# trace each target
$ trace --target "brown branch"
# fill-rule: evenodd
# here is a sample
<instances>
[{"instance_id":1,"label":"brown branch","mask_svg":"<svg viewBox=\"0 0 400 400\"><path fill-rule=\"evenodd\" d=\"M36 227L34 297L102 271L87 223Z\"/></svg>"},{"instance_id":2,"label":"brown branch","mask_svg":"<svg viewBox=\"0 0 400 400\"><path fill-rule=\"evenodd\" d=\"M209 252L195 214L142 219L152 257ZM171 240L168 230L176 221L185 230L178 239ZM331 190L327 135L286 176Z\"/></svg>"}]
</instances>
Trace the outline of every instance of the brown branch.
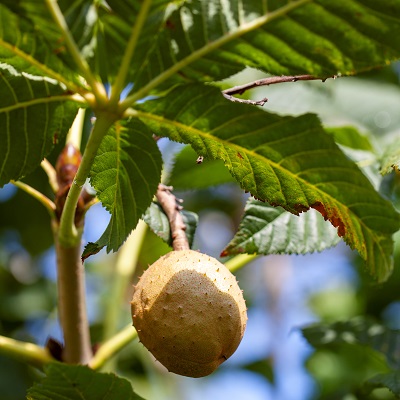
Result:
<instances>
[{"instance_id":1,"label":"brown branch","mask_svg":"<svg viewBox=\"0 0 400 400\"><path fill-rule=\"evenodd\" d=\"M316 80L320 80L324 83L326 79L332 78L334 79L338 76L331 76L324 78L318 77L311 75L296 75L292 76L280 76L270 77L258 80L241 85L236 86L222 91L223 96L229 100L235 102L254 105L258 105L262 106L269 100L266 98L256 101L244 99L240 99L233 96L233 95L238 94L242 94L251 89L262 86L268 86L273 84L289 82L305 81Z\"/></svg>"},{"instance_id":2,"label":"brown branch","mask_svg":"<svg viewBox=\"0 0 400 400\"><path fill-rule=\"evenodd\" d=\"M183 220L182 215L180 212L183 207L177 204L177 199L171 192L174 188L166 186L162 184L159 184L156 196L159 203L163 209L167 216L169 221L171 231L172 241L172 246L174 250L187 250L190 248L186 234L186 226Z\"/></svg>"},{"instance_id":3,"label":"brown branch","mask_svg":"<svg viewBox=\"0 0 400 400\"><path fill-rule=\"evenodd\" d=\"M257 105L262 106L269 100L266 98L261 99L263 100L258 100L240 99L235 97L224 92L222 92L223 96L229 100L233 102L236 102L244 104Z\"/></svg>"}]
</instances>

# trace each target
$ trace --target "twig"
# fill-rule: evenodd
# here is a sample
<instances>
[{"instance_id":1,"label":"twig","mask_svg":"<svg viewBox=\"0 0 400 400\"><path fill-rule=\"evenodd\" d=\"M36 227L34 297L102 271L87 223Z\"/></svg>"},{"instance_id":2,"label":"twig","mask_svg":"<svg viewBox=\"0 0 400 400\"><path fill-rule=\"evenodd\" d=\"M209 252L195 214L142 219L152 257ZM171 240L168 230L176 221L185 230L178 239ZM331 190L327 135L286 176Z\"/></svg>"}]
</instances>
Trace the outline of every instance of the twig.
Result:
<instances>
[{"instance_id":1,"label":"twig","mask_svg":"<svg viewBox=\"0 0 400 400\"><path fill-rule=\"evenodd\" d=\"M166 186L160 183L156 195L157 199L167 216L169 221L170 225L172 240L172 245L174 250L187 250L190 248L186 234L186 226L181 215L180 210L182 210L182 206L178 205L176 197L171 193L172 187Z\"/></svg>"},{"instance_id":2,"label":"twig","mask_svg":"<svg viewBox=\"0 0 400 400\"><path fill-rule=\"evenodd\" d=\"M320 80L323 82L327 79L332 78L334 79L338 76L331 76L324 78L318 77L311 75L296 75L292 76L278 76L265 78L251 82L241 85L235 86L226 90L222 91L223 96L229 100L233 102L237 102L246 104L257 105L263 106L268 100L266 97L261 100L254 100L240 99L233 96L233 95L238 94L242 94L248 90L258 87L263 86L268 86L274 84L289 82L305 81L316 80Z\"/></svg>"},{"instance_id":3,"label":"twig","mask_svg":"<svg viewBox=\"0 0 400 400\"><path fill-rule=\"evenodd\" d=\"M229 100L233 102L235 102L244 104L257 105L262 106L269 100L266 98L261 99L263 100L256 100L240 99L228 94L222 92L223 96Z\"/></svg>"},{"instance_id":4,"label":"twig","mask_svg":"<svg viewBox=\"0 0 400 400\"><path fill-rule=\"evenodd\" d=\"M164 71L138 90L125 98L120 104L120 111L125 111L137 101L145 97L156 87L187 66L208 54L219 49L220 48L233 40L239 38L247 33L255 30L272 21L280 18L295 9L311 1L312 0L299 0L295 1L292 1L276 10L267 13L251 21L242 24L236 29L221 36L215 40L207 43L202 47L195 50L189 55L178 61Z\"/></svg>"}]
</instances>

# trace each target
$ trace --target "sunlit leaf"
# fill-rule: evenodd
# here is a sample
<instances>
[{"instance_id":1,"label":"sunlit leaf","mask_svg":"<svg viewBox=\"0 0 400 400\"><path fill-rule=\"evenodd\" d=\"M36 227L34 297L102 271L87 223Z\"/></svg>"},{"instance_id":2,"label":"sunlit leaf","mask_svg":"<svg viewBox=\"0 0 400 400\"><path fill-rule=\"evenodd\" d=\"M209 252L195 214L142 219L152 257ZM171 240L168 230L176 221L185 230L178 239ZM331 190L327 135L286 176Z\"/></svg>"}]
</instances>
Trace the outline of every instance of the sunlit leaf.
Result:
<instances>
[{"instance_id":1,"label":"sunlit leaf","mask_svg":"<svg viewBox=\"0 0 400 400\"><path fill-rule=\"evenodd\" d=\"M281 1L273 8L272 3L260 0L243 2L237 1L202 0L193 2L179 2L170 7L165 23L154 37L148 57L143 60L134 78L137 89L166 71L172 79L213 81L225 78L238 72L248 65L274 75L311 74L321 76L336 74L352 74L380 65L384 65L400 56L397 38L400 34L400 20L392 17L400 14L399 3L389 0L383 0L378 3L370 0L313 0Z\"/></svg>"},{"instance_id":2,"label":"sunlit leaf","mask_svg":"<svg viewBox=\"0 0 400 400\"><path fill-rule=\"evenodd\" d=\"M151 133L146 126L136 119L131 119L116 124L103 139L93 164L90 174L91 183L96 191L98 197L111 216L110 222L102 236L96 243L89 244L82 257L86 258L90 255L99 251L102 247L107 246L107 251L116 251L126 239L150 204L160 182L161 170L161 155Z\"/></svg>"},{"instance_id":3,"label":"sunlit leaf","mask_svg":"<svg viewBox=\"0 0 400 400\"><path fill-rule=\"evenodd\" d=\"M274 206L280 206L296 215L311 208L315 208L338 229L338 234L366 260L369 272L381 280L386 279L392 268L391 257L393 246L391 235L399 228L399 217L392 205L381 197L353 162L344 155L330 136L325 133L316 117L310 114L299 117L282 117L265 112L251 106L234 104L224 99L218 90L210 86L189 85L177 87L166 96L143 103L133 114L139 116L158 136L166 136L175 141L191 144L197 154L209 159L221 159L242 188L258 199L265 201Z\"/></svg>"},{"instance_id":4,"label":"sunlit leaf","mask_svg":"<svg viewBox=\"0 0 400 400\"><path fill-rule=\"evenodd\" d=\"M79 105L71 100L70 96L58 82L50 78L17 72L12 66L0 63L0 127L0 187L12 179L16 180L33 171L51 150L56 142L64 137L75 117Z\"/></svg>"},{"instance_id":5,"label":"sunlit leaf","mask_svg":"<svg viewBox=\"0 0 400 400\"><path fill-rule=\"evenodd\" d=\"M250 198L246 205L244 215L237 232L234 237L222 253L223 256L243 253L254 254L290 254L294 253L299 254L303 254L316 251L321 251L325 249L336 245L340 240L336 230L331 224L327 223L319 213L314 210L311 210L298 216L292 214L279 207L273 207L266 203Z\"/></svg>"},{"instance_id":6,"label":"sunlit leaf","mask_svg":"<svg viewBox=\"0 0 400 400\"><path fill-rule=\"evenodd\" d=\"M396 142L390 144L385 152L382 157L381 164L381 174L384 175L388 174L394 170L399 171L400 169L400 144L397 140Z\"/></svg>"},{"instance_id":7,"label":"sunlit leaf","mask_svg":"<svg viewBox=\"0 0 400 400\"><path fill-rule=\"evenodd\" d=\"M48 364L45 368L46 377L40 382L35 384L28 392L27 400L96 400L100 399L107 400L121 399L128 400L143 400L143 398L136 394L133 390L129 381L118 377L114 374L99 373L85 366L79 365L71 365L58 363Z\"/></svg>"},{"instance_id":8,"label":"sunlit leaf","mask_svg":"<svg viewBox=\"0 0 400 400\"><path fill-rule=\"evenodd\" d=\"M29 1L7 1L0 3L0 61L13 66L16 70L27 72L34 75L46 76L61 82L73 92L83 91L85 86L77 73L74 71L75 67L67 53L59 32L51 18L45 2Z\"/></svg>"}]
</instances>

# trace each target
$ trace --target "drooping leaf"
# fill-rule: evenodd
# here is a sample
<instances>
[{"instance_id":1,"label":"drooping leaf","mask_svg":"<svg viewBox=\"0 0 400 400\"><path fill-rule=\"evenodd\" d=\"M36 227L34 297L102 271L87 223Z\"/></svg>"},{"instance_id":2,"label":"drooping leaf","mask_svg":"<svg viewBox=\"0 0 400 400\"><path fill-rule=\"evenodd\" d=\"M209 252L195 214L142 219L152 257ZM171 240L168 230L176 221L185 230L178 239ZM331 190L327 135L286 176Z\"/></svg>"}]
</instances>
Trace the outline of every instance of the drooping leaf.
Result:
<instances>
[{"instance_id":1,"label":"drooping leaf","mask_svg":"<svg viewBox=\"0 0 400 400\"><path fill-rule=\"evenodd\" d=\"M339 144L350 148L356 150L361 150L370 152L374 152L374 148L370 140L366 135L362 134L355 128L351 126L346 126L342 127L325 128L325 131L333 136L335 141Z\"/></svg>"},{"instance_id":2,"label":"drooping leaf","mask_svg":"<svg viewBox=\"0 0 400 400\"><path fill-rule=\"evenodd\" d=\"M234 237L224 250L221 255L222 256L244 253L253 254L280 254L284 253L289 254L295 253L302 254L323 250L336 245L340 240L336 230L331 224L327 223L319 213L314 210L310 210L297 216L290 213L279 207L273 207L266 203L250 198L247 202L243 218L237 231Z\"/></svg>"},{"instance_id":3,"label":"drooping leaf","mask_svg":"<svg viewBox=\"0 0 400 400\"><path fill-rule=\"evenodd\" d=\"M387 359L390 365L400 368L400 331L390 329L372 320L357 317L348 321L338 322L331 324L321 324L319 323L302 328L302 334L313 347L318 348L333 344L338 344L342 343L367 345L377 351L381 352Z\"/></svg>"},{"instance_id":4,"label":"drooping leaf","mask_svg":"<svg viewBox=\"0 0 400 400\"><path fill-rule=\"evenodd\" d=\"M232 182L234 182L234 180L220 160L211 160L197 161L198 157L195 151L190 146L186 146L175 158L173 170L171 172L168 184L174 186L174 189L201 189L216 185Z\"/></svg>"},{"instance_id":5,"label":"drooping leaf","mask_svg":"<svg viewBox=\"0 0 400 400\"><path fill-rule=\"evenodd\" d=\"M64 137L71 125L78 109L78 104L70 100L70 96L58 82L50 78L17 72L12 66L0 63L0 127L0 187L11 180L16 180L33 171L51 150L56 142Z\"/></svg>"},{"instance_id":6,"label":"drooping leaf","mask_svg":"<svg viewBox=\"0 0 400 400\"><path fill-rule=\"evenodd\" d=\"M375 388L387 388L398 397L400 397L400 371L397 370L390 372L376 375L370 379L366 382L367 386L371 386Z\"/></svg>"},{"instance_id":7,"label":"drooping leaf","mask_svg":"<svg viewBox=\"0 0 400 400\"><path fill-rule=\"evenodd\" d=\"M111 215L110 222L100 239L94 243L89 244L82 255L83 259L99 251L102 247L107 246L107 251L116 251L124 242L150 204L160 182L161 170L161 154L148 128L137 119L130 119L125 121L118 122L103 139L90 172L90 181L103 205Z\"/></svg>"},{"instance_id":8,"label":"drooping leaf","mask_svg":"<svg viewBox=\"0 0 400 400\"><path fill-rule=\"evenodd\" d=\"M386 279L392 268L391 256L393 247L392 235L399 227L399 217L392 205L381 197L353 162L344 155L330 136L325 133L316 117L310 114L299 117L282 117L265 112L251 106L234 104L223 98L218 90L210 86L189 85L177 87L166 96L138 105L134 115L140 117L158 136L166 136L175 141L191 144L197 154L209 159L221 159L243 189L250 192L255 198L265 201L274 206L280 206L296 215L313 207L338 228L338 234L366 260L369 272L381 280Z\"/></svg>"},{"instance_id":9,"label":"drooping leaf","mask_svg":"<svg viewBox=\"0 0 400 400\"><path fill-rule=\"evenodd\" d=\"M272 9L271 2L259 1L242 2L238 1L203 0L192 2L180 2L170 6L166 21L153 40L151 50L134 76L135 90L164 72L173 79L213 81L223 79L240 71L247 65L274 75L309 74L324 76L335 74L351 74L385 64L400 57L397 39L400 34L400 20L394 16L400 16L400 5L392 0L383 0L378 3L371 0L313 0L281 1Z\"/></svg>"},{"instance_id":10,"label":"drooping leaf","mask_svg":"<svg viewBox=\"0 0 400 400\"><path fill-rule=\"evenodd\" d=\"M93 370L86 366L78 365L70 365L63 363L52 363L45 367L46 377L40 382L35 384L28 392L27 400L96 400L100 399L107 400L121 399L128 400L143 400L143 398L136 394L133 390L129 381L110 373L100 373Z\"/></svg>"},{"instance_id":11,"label":"drooping leaf","mask_svg":"<svg viewBox=\"0 0 400 400\"><path fill-rule=\"evenodd\" d=\"M159 204L153 202L147 210L143 217L144 221L148 224L152 231L165 241L168 245L172 246L172 239L170 225L167 216ZM186 225L186 230L185 232L189 242L189 246L192 246L194 237L198 222L198 214L183 209L181 212L184 224Z\"/></svg>"}]
</instances>

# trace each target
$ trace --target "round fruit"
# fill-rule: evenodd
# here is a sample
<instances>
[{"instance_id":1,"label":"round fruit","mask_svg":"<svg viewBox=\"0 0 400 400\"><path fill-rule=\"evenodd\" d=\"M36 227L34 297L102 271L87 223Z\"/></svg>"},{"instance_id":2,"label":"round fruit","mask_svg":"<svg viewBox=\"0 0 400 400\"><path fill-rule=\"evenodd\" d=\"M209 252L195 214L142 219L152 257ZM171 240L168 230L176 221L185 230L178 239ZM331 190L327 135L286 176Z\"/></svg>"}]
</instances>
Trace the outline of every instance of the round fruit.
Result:
<instances>
[{"instance_id":1,"label":"round fruit","mask_svg":"<svg viewBox=\"0 0 400 400\"><path fill-rule=\"evenodd\" d=\"M190 377L202 377L210 374L223 362L231 356L237 348L243 336L247 320L246 305L241 291L235 278L225 266L210 256L191 250L171 251L160 258L145 271L135 289L131 305L133 324L138 332L139 339L155 358L171 372Z\"/></svg>"}]
</instances>

